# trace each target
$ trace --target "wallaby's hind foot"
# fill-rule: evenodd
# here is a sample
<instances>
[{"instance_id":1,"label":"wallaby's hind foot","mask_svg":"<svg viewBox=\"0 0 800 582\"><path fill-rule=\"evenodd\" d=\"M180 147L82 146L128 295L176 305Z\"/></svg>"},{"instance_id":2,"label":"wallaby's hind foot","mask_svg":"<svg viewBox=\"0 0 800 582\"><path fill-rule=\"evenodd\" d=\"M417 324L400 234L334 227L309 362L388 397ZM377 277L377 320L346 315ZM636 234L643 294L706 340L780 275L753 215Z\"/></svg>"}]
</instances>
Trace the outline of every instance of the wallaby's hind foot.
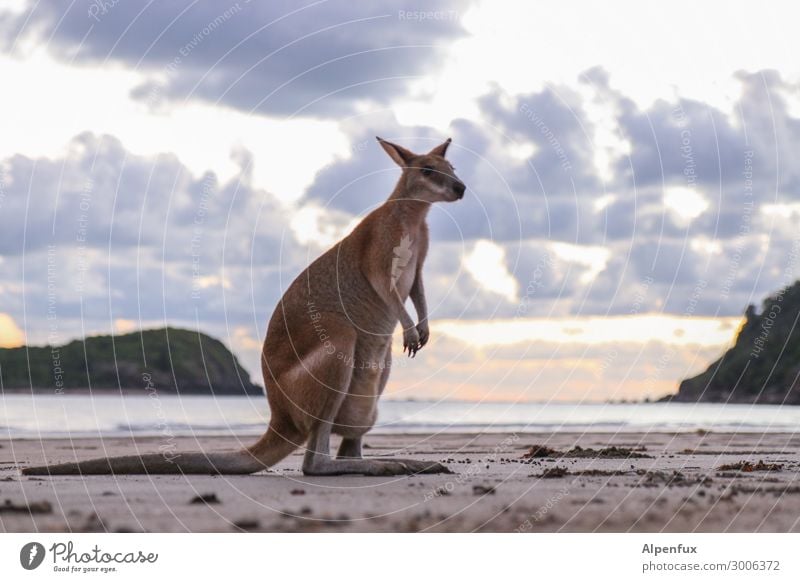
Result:
<instances>
[{"instance_id":1,"label":"wallaby's hind foot","mask_svg":"<svg viewBox=\"0 0 800 582\"><path fill-rule=\"evenodd\" d=\"M398 462L407 467L408 470L413 474L452 474L453 472L447 466L435 461L404 459L386 459L386 462ZM380 459L375 459L379 461L384 461Z\"/></svg>"}]
</instances>

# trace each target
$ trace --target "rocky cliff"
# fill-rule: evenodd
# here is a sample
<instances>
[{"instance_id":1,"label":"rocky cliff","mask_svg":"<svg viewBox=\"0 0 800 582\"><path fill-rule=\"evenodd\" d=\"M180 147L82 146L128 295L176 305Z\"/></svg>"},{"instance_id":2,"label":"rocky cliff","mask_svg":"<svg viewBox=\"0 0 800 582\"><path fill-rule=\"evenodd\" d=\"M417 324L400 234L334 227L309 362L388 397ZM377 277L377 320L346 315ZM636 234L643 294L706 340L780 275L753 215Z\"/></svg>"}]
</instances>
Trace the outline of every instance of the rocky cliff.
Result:
<instances>
[{"instance_id":1,"label":"rocky cliff","mask_svg":"<svg viewBox=\"0 0 800 582\"><path fill-rule=\"evenodd\" d=\"M735 344L719 359L711 364L705 372L681 382L678 393L671 400L691 402L721 402L787 404L800 404L800 280L766 299L760 312L752 305L747 308L744 322L736 338Z\"/></svg>"},{"instance_id":2,"label":"rocky cliff","mask_svg":"<svg viewBox=\"0 0 800 582\"><path fill-rule=\"evenodd\" d=\"M41 393L86 393L91 386L92 392L134 393L185 394L225 395L262 394L262 389L253 383L234 355L218 340L198 332L173 328L163 328L113 336L99 336L73 341L63 346L25 347L0 349L0 388L7 392L33 391Z\"/></svg>"}]
</instances>

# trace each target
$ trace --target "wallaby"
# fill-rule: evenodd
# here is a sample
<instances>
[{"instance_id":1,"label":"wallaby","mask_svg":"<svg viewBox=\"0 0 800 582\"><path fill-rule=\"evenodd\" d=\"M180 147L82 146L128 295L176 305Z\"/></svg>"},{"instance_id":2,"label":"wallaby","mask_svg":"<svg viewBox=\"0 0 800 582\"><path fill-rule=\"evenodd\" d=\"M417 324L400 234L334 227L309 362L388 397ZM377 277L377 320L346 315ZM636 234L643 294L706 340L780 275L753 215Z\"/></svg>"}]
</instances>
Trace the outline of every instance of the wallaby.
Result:
<instances>
[{"instance_id":1,"label":"wallaby","mask_svg":"<svg viewBox=\"0 0 800 582\"><path fill-rule=\"evenodd\" d=\"M362 458L362 438L375 424L378 401L390 375L392 334L399 321L403 330L403 351L412 357L429 341L429 326L422 272L429 242L426 218L432 203L458 201L467 189L445 157L450 139L422 156L377 137L385 152L402 168L402 175L387 201L366 216L352 232L307 267L289 286L269 321L261 362L271 418L265 435L252 447L234 452L212 453L184 453L170 458L160 454L108 458L22 469L25 475L84 474L250 474L274 465L300 446L307 445L302 467L307 475L365 474L382 476L421 473L449 473L448 467L436 462L390 458ZM329 450L332 432L343 437L335 459ZM419 317L416 326L404 306L409 295Z\"/></svg>"}]
</instances>

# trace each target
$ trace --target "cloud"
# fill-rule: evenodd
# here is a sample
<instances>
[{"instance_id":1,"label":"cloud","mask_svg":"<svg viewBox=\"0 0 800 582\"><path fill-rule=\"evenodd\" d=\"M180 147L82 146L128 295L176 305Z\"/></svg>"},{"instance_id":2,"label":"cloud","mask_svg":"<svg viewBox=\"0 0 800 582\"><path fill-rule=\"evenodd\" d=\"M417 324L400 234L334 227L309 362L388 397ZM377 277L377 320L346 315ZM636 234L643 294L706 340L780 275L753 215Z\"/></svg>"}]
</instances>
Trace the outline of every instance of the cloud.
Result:
<instances>
[{"instance_id":1,"label":"cloud","mask_svg":"<svg viewBox=\"0 0 800 582\"><path fill-rule=\"evenodd\" d=\"M0 215L0 256L4 274L0 292L4 309L14 318L25 315L27 340L34 343L59 342L84 333L110 332L124 328L175 324L207 331L226 338L229 327L251 326L258 337L283 291L307 263L306 249L297 243L288 226L291 213L270 194L249 185L248 156L240 151L241 174L221 183L211 171L196 177L173 155L142 156L131 153L116 138L86 133L71 141L61 159L33 158L17 155L2 161L2 211ZM3 323L2 328L10 334L14 329Z\"/></svg>"},{"instance_id":2,"label":"cloud","mask_svg":"<svg viewBox=\"0 0 800 582\"><path fill-rule=\"evenodd\" d=\"M628 99L604 86L599 87L606 98L614 102L618 112L618 127L630 146L630 155L619 159L615 167L619 178L615 187L626 186L631 189L654 187L680 187L699 190L710 204L703 227L708 229L719 213L738 211L744 202L751 201L757 205L783 200L796 200L800 194L800 170L787 162L800 143L800 121L789 113L786 94L797 94L799 86L787 84L776 71L761 71L757 73L740 73L736 75L741 87L741 94L728 114L703 102L679 98L671 102L659 100L647 109L639 109ZM723 219L720 234L725 236L730 234Z\"/></svg>"},{"instance_id":3,"label":"cloud","mask_svg":"<svg viewBox=\"0 0 800 582\"><path fill-rule=\"evenodd\" d=\"M240 148L232 158L239 172L223 182L213 172L191 173L175 154L135 155L114 137L83 133L72 140L61 157L12 156L0 163L0 250L7 275L1 290L5 312L16 320L26 312L32 338L48 339L48 266L52 259L60 282L56 302L61 334L74 333L88 322L88 328L106 332L130 321L146 324L180 323L227 336L229 343L248 351L251 366L258 360L254 347L280 294L305 265L389 195L401 172L374 141L376 134L423 153L449 136L454 140L448 155L469 190L459 203L435 205L430 214L432 243L425 271L431 319L491 320L586 315L665 313L682 316L732 316L800 275L796 226L800 210L797 172L787 161L800 144L800 132L785 97L798 89L770 72L738 75L743 89L731 115L702 103L678 98L641 107L608 86L608 79L597 69L588 75L595 97L606 101L612 125L628 145L630 155L618 152L610 179L597 168L594 137L601 121L587 113L586 93L560 86L515 96L492 89L480 101L483 117L454 120L446 132L431 127L400 125L390 111L374 111L339 122L350 143L350 151L319 171L296 206L286 206L252 183L253 153Z\"/></svg>"},{"instance_id":4,"label":"cloud","mask_svg":"<svg viewBox=\"0 0 800 582\"><path fill-rule=\"evenodd\" d=\"M449 0L440 0L413 11L401 0L360 3L335 0L300 4L286 0L271 2L250 2L243 0L226 3L184 0L167 2L114 2L43 0L16 14L6 13L0 22L7 44L44 43L53 55L74 62L95 66L118 63L141 72L144 80L133 95L156 108L165 101L179 104L190 98L269 115L305 115L333 117L354 112L360 103L383 104L407 92L410 80L433 73L442 63L444 47L464 34L459 17L470 5Z\"/></svg>"},{"instance_id":5,"label":"cloud","mask_svg":"<svg viewBox=\"0 0 800 582\"><path fill-rule=\"evenodd\" d=\"M72 139L61 159L14 156L2 161L3 211L0 215L0 254L15 255L40 250L49 244L114 251L124 247L157 252L166 260L190 259L195 245L203 244L209 253L224 248L227 262L248 263L255 257L266 263L273 263L277 256L264 253L266 246L261 244L264 233L275 233L277 227L285 223L278 210L279 204L270 194L250 186L247 180L247 168L243 166L241 175L221 184L211 171L197 178L173 155L140 156L132 154L114 137L84 133ZM255 230L257 220L262 228Z\"/></svg>"},{"instance_id":6,"label":"cloud","mask_svg":"<svg viewBox=\"0 0 800 582\"><path fill-rule=\"evenodd\" d=\"M792 226L799 191L796 170L780 160L790 160L800 144L799 122L790 115L786 95L799 90L771 71L737 75L743 91L730 114L698 101L678 98L641 108L624 95L610 88L608 74L597 68L583 76L590 95L564 87L547 87L538 92L513 96L494 89L480 100L483 120L454 119L448 131L454 140L449 156L470 190L458 204L434 206L430 215L433 249L446 248L434 267L441 280L428 287L451 312L467 318L507 316L515 311L514 303L485 295L459 274L460 264L477 240L490 241L504 251L505 268L515 278L527 311L536 314L583 314L661 312L676 314L733 315L783 284L786 255L796 235ZM372 133L380 133L420 152L443 137L427 127L402 127L389 115L366 115L343 126L351 139L351 156L336 160L317 175L304 200L355 217L383 202L400 173L372 142ZM603 179L597 165L595 140L600 122L614 128L625 147L611 161L612 177ZM590 99L602 101L611 118L603 121L588 115ZM524 291L544 259L547 275L535 284L535 297L526 298ZM553 242L574 250L573 261L553 253Z\"/></svg>"},{"instance_id":7,"label":"cloud","mask_svg":"<svg viewBox=\"0 0 800 582\"><path fill-rule=\"evenodd\" d=\"M434 206L429 217L432 235L437 240L485 239L507 241L546 236L569 242L594 242L600 233L596 227L602 217L594 210L595 200L603 192L584 144L574 145L573 141L585 120L576 121L569 105L560 103L547 91L510 101L494 91L482 101L498 117L490 122L455 119L445 133L424 126L401 126L393 116L381 113L366 115L342 125L351 142L349 155L334 161L317 173L314 182L305 192L304 201L356 215L364 214L383 202L394 187L401 172L375 143L375 134L415 151L425 152L448 136L454 140L447 154L468 189L466 197L456 204ZM558 156L535 123L531 123L520 110L522 103L547 123L547 132L565 141L559 149L567 152L575 165L551 169L550 164ZM534 153L530 159L515 157L508 152L524 144L532 144ZM521 124L530 126L522 132L510 129Z\"/></svg>"},{"instance_id":8,"label":"cloud","mask_svg":"<svg viewBox=\"0 0 800 582\"><path fill-rule=\"evenodd\" d=\"M538 92L511 97L495 91L482 97L479 104L489 123L497 126L510 143L531 144L533 153L517 169L524 167L531 172L532 176L524 172L525 194L541 194L546 197L562 195L570 196L596 196L602 188L594 164L593 126L585 115L580 97L574 90L562 86L546 88Z\"/></svg>"},{"instance_id":9,"label":"cloud","mask_svg":"<svg viewBox=\"0 0 800 582\"><path fill-rule=\"evenodd\" d=\"M386 198L400 173L375 142L375 134L422 152L450 136L454 139L449 155L469 190L460 203L436 205L429 213L432 241L425 272L431 318L479 322L610 315L732 316L799 276L800 169L792 162L800 146L799 89L789 71L758 70L771 59L748 59L749 71L716 80L727 89L733 80L741 91L729 101L705 102L692 79L682 77L673 96L663 88L674 69L660 67L659 99L647 101L635 82L622 44L612 60L571 79L566 78L596 57L591 51L548 61L552 71L532 73L499 53L518 50L513 34L529 34L523 25L498 26L496 6L471 12L472 4L440 0L416 14L402 0L277 2L113 2L42 0L0 15L0 45L8 52L4 70L44 81L27 85L31 102L11 101L22 114L5 152L23 152L0 161L1 341L14 342L24 320L26 341L43 342L90 332L169 324L199 327L226 339L256 372L263 327L281 293L307 264ZM634 367L625 391L645 381L660 387L689 372L698 353L680 350L659 378L648 378L646 362L660 361L663 345L587 347L575 331L575 344L554 347L542 339L494 349L445 340L420 354L446 373L434 388L445 393L453 378L480 397L481 386L499 385L501 395L525 393L535 381L556 395L567 378L580 398L601 381L626 379L621 366L607 365L610 347ZM428 368L399 369L396 386L411 378L427 389ZM25 139L27 125L44 111L45 138ZM61 154L51 146L88 127ZM317 172L309 188L310 167L318 168L335 153L342 154ZM100 115L79 105L92 94ZM127 124L101 121L121 111ZM675 64L674 52L661 46L660 56ZM427 119L443 119L447 129L425 125ZM255 181L283 194L281 203ZM246 143L221 164L234 142ZM738 61L728 50L723 69ZM113 91L89 86L99 78Z\"/></svg>"},{"instance_id":10,"label":"cloud","mask_svg":"<svg viewBox=\"0 0 800 582\"><path fill-rule=\"evenodd\" d=\"M508 271L505 267L506 261L505 249L490 241L478 240L463 261L464 269L487 291L499 295L510 301L515 301L518 297L519 286L517 281Z\"/></svg>"}]
</instances>

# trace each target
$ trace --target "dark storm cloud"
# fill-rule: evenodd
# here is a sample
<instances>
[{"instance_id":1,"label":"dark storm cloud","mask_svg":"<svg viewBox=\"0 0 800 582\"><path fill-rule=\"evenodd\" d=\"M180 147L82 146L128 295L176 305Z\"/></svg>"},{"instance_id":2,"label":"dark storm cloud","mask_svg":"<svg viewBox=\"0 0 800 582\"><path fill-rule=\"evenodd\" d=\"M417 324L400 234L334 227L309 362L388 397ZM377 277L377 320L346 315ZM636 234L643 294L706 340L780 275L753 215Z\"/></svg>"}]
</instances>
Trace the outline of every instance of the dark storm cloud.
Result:
<instances>
[{"instance_id":1,"label":"dark storm cloud","mask_svg":"<svg viewBox=\"0 0 800 582\"><path fill-rule=\"evenodd\" d=\"M547 285L540 288L530 307L533 313L569 312L586 314L663 312L688 315L736 315L748 304L784 284L779 275L793 236L791 227L783 222L775 227L763 212L766 204L796 201L800 195L797 169L790 163L800 146L800 124L789 114L784 95L798 89L771 72L738 75L743 91L732 116L707 104L691 100L659 101L644 109L608 87L608 77L596 69L585 76L601 100L614 111L620 135L629 142L631 155L616 159L608 184L599 179L594 164L593 124L584 116L581 98L572 91L558 87L514 97L494 91L480 101L488 123L454 120L449 131L454 140L449 155L470 191L458 204L435 206L429 217L435 244L464 241L465 249L477 238L492 239L506 248L507 265L524 293L531 268L537 264L536 240L607 247L613 253L606 267L590 283L580 282L587 267L559 260L550 266ZM383 201L400 173L372 141L373 132L391 136L412 149L424 151L429 141L444 138L423 127L398 127L393 118L369 119L347 128L354 148L352 157L335 162L320 172L305 199L356 215ZM433 292L461 298L453 303L460 317L508 316L514 307L495 295L478 295L467 278L462 291L447 291L465 253L451 246L437 265L438 273L450 273ZM688 220L664 203L665 190L678 187L697 194L709 204L698 217ZM508 154L513 147L532 145L532 155L525 160ZM608 193L611 202L598 206L595 202Z\"/></svg>"},{"instance_id":2,"label":"dark storm cloud","mask_svg":"<svg viewBox=\"0 0 800 582\"><path fill-rule=\"evenodd\" d=\"M420 127L402 128L402 133L398 135L396 125L392 128L389 123L381 122L358 127L351 135L350 158L337 160L317 172L313 183L306 192L305 197L327 207L356 215L367 212L383 202L390 194L400 175L400 169L387 155L377 142L376 135L419 153L427 152L447 138L428 128ZM454 150L450 149L450 158Z\"/></svg>"},{"instance_id":3,"label":"dark storm cloud","mask_svg":"<svg viewBox=\"0 0 800 582\"><path fill-rule=\"evenodd\" d=\"M447 133L443 134L426 127L398 127L394 119L373 119L350 129L351 153L349 158L336 161L318 172L313 183L305 193L305 200L329 208L346 212L354 216L366 213L387 199L400 176L400 170L375 141L375 134L419 153L427 152L450 136L454 140L448 151L448 159L455 165L457 174L468 187L467 195L456 204L435 204L430 214L433 237L443 240L456 240L482 238L519 238L521 219L516 209L518 197L506 180L508 171L498 165L497 157L491 153L492 144L479 126L465 120L456 121Z\"/></svg>"},{"instance_id":4,"label":"dark storm cloud","mask_svg":"<svg viewBox=\"0 0 800 582\"><path fill-rule=\"evenodd\" d=\"M67 242L93 247L106 247L111 243L130 245L155 243L153 224L146 224L147 228L141 228L140 219L149 206L163 210L165 202L173 192L184 193L193 186L190 177L173 156L165 156L160 161L128 157L118 140L108 137L98 138L89 134L82 134L69 143L67 155L63 159L34 158L18 155L4 161L6 201L0 219L0 253L14 255L39 249L48 243Z\"/></svg>"},{"instance_id":5,"label":"dark storm cloud","mask_svg":"<svg viewBox=\"0 0 800 582\"><path fill-rule=\"evenodd\" d=\"M34 158L18 155L3 161L4 191L3 211L0 215L0 253L6 256L38 251L50 243L111 251L131 247L160 253L167 260L185 260L191 256L193 244L205 244L205 250L220 254L225 237L232 239L225 250L229 261L249 263L255 252L263 251L259 231L274 234L279 225L286 225L277 212L278 203L269 195L236 178L222 184L212 172L196 178L174 155L140 156L129 153L116 138L86 133L70 141L67 154L62 159ZM260 257L265 263L275 262L276 254ZM262 229L255 231L255 220L260 220Z\"/></svg>"},{"instance_id":6,"label":"dark storm cloud","mask_svg":"<svg viewBox=\"0 0 800 582\"><path fill-rule=\"evenodd\" d=\"M756 205L773 202L796 200L800 197L800 169L789 162L800 144L800 121L789 114L784 94L797 91L797 87L788 85L775 71L762 71L757 73L736 75L742 86L742 92L730 115L705 103L681 98L674 102L658 101L645 110L638 109L631 100L602 86L606 98L616 103L621 134L630 142L630 155L619 159L616 165L617 187L632 190L651 187L680 186L697 189L712 206L703 219L703 231L718 228L717 236L726 237L735 232L736 214L744 203L752 201Z\"/></svg>"},{"instance_id":7,"label":"dark storm cloud","mask_svg":"<svg viewBox=\"0 0 800 582\"><path fill-rule=\"evenodd\" d=\"M490 123L497 125L508 139L511 145L517 143L534 145L537 151L525 161L526 172L520 165L517 179L524 178L524 192L528 194L580 196L596 195L603 187L597 177L593 162L592 124L585 118L579 96L566 87L549 87L539 92L516 96L512 99L503 99L503 95L496 91L480 99L480 107Z\"/></svg>"},{"instance_id":8,"label":"dark storm cloud","mask_svg":"<svg viewBox=\"0 0 800 582\"><path fill-rule=\"evenodd\" d=\"M480 104L488 119L485 124L457 118L444 136L426 127L398 127L396 120L385 117L363 119L346 127L351 139L351 154L349 158L336 161L320 171L306 194L307 200L356 215L367 211L385 200L401 173L374 141L375 134L422 153L449 135L454 141L447 154L460 178L468 185L467 196L457 204L437 206L430 216L433 236L445 240L487 238L504 241L541 237L580 243L597 241L601 217L593 208L594 198L603 194L603 187L594 170L591 145L586 133L591 131L591 124L583 117L575 94L564 87L521 96L510 100L496 91L482 98ZM532 145L534 153L527 159L509 152Z\"/></svg>"},{"instance_id":9,"label":"dark storm cloud","mask_svg":"<svg viewBox=\"0 0 800 582\"><path fill-rule=\"evenodd\" d=\"M30 37L45 43L56 57L80 63L116 62L140 71L150 78L134 92L136 97L156 106L163 100L199 99L244 110L279 115L311 115L329 117L352 112L358 102L383 103L406 92L411 79L432 73L440 64L443 46L464 34L459 19L470 4L444 0L411 7L403 0L383 0L369 3L338 0L299 3L286 0L271 2L221 2L184 0L165 2L124 1L118 2L44 0L15 16L5 15L0 23L7 48L19 37Z\"/></svg>"},{"instance_id":10,"label":"dark storm cloud","mask_svg":"<svg viewBox=\"0 0 800 582\"><path fill-rule=\"evenodd\" d=\"M342 128L350 137L352 154L321 169L300 203L323 207L339 226L383 202L401 173L375 141L376 134L423 153L450 136L454 141L447 155L469 188L464 201L438 205L429 213L433 243L426 272L433 317L483 318L520 316L518 304L525 302L525 315L667 312L680 315L734 315L782 285L797 233L791 218L774 220L762 212L767 203L798 201L798 173L791 161L800 144L800 130L782 95L798 89L771 73L739 75L744 88L733 118L705 104L684 99L643 108L605 86L603 76L589 76L614 112L620 133L630 142L632 156L618 159L611 180L604 185L593 166L592 124L583 114L579 97L565 88L551 88L518 97L492 92L480 101L488 122L455 120L446 132L422 126L400 126L390 114L378 113L342 121ZM268 194L249 185L249 152L239 152L240 176L221 184L213 174L194 178L174 156L142 157L130 154L113 138L84 135L76 139L63 159L15 157L4 162L4 204L0 219L0 246L6 269L18 268L22 251L33 264L45 265L47 245L54 244L68 255L75 249L85 185L91 184L86 248L114 258L111 265L101 260L89 271L101 293L90 308L108 318L107 295L112 289L115 316L130 318L139 300L144 314L185 319L200 305L210 320L229 317L241 323L255 313L262 322L287 284L316 253L307 255L286 231L289 217ZM488 291L464 269L463 260L478 239L492 239L506 251L505 266L519 285L519 303ZM549 241L605 247L611 252L607 265L590 281L586 264L547 253ZM682 221L664 202L664 188L680 187L696 190L710 207L694 220ZM220 275L224 263L227 281L210 282L199 305L185 299L193 284L195 223L204 197L199 262L203 275ZM6 295L10 311L18 316L22 298ZM531 278L544 258L546 275L531 287ZM142 271L135 275L119 267L140 260ZM74 314L79 303L66 297L63 308ZM46 273L40 273L38 292L44 298ZM155 295L138 297L141 288L156 289ZM532 153L526 158L517 155L528 144ZM606 193L611 196L608 205L596 204ZM691 149L684 148L687 130Z\"/></svg>"},{"instance_id":11,"label":"dark storm cloud","mask_svg":"<svg viewBox=\"0 0 800 582\"><path fill-rule=\"evenodd\" d=\"M114 137L83 134L71 142L62 159L32 158L18 155L1 162L3 184L0 208L0 253L2 310L25 326L30 342L60 341L85 333L110 332L120 318L148 326L168 323L206 330L224 338L229 328L246 325L262 328L286 286L306 264L307 255L288 231L288 215L270 194L249 185L246 152L236 157L242 165L240 175L223 182L210 172L196 178L173 155L139 156L128 151Z\"/></svg>"},{"instance_id":12,"label":"dark storm cloud","mask_svg":"<svg viewBox=\"0 0 800 582\"><path fill-rule=\"evenodd\" d=\"M625 135L632 144L630 157L620 160L617 170L623 176L633 173L637 186L660 185L664 179L713 187L718 184L724 173L740 166L747 146L741 133L732 127L727 116L705 103L683 99L674 104L659 100L646 110L624 107L618 121Z\"/></svg>"}]
</instances>

